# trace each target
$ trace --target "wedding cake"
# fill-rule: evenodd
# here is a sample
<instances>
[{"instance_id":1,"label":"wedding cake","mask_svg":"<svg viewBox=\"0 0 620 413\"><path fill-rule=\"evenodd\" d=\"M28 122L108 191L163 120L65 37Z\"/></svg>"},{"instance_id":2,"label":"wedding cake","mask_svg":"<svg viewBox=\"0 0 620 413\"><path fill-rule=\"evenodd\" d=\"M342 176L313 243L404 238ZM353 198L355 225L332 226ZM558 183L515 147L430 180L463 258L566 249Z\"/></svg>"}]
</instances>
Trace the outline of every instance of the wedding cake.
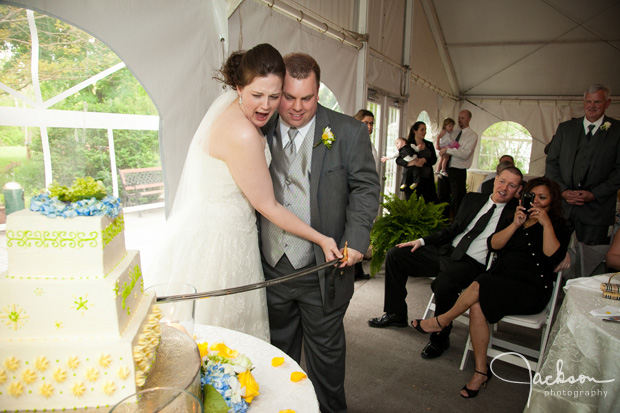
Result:
<instances>
[{"instance_id":1,"label":"wedding cake","mask_svg":"<svg viewBox=\"0 0 620 413\"><path fill-rule=\"evenodd\" d=\"M34 197L30 207L39 211L22 210L7 216L6 235L9 269L0 279L0 405L3 411L60 411L91 407L109 407L119 400L141 389L154 361L161 334L159 310L155 307L153 294L144 292L139 253L125 249L123 216L117 199L108 197L103 200L87 200L70 211L58 207L57 198ZM82 216L93 211L102 215Z\"/></svg>"}]
</instances>

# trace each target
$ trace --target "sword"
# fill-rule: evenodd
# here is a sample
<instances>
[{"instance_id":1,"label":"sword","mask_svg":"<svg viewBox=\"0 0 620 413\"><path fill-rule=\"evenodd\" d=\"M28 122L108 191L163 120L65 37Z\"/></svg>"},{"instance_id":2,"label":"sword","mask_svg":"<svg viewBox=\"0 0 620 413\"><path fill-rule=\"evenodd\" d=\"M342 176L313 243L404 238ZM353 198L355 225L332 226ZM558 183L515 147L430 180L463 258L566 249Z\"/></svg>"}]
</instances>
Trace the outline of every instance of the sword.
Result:
<instances>
[{"instance_id":1,"label":"sword","mask_svg":"<svg viewBox=\"0 0 620 413\"><path fill-rule=\"evenodd\" d=\"M217 290L204 292L157 297L156 300L157 303L167 303L186 300L194 300L227 295L234 294L271 286L307 275L332 266L334 266L331 276L331 283L330 287L333 288L333 277L335 272L338 268L333 265L346 259L346 254L344 259L335 259L313 267L287 275L275 279L242 286Z\"/></svg>"}]
</instances>

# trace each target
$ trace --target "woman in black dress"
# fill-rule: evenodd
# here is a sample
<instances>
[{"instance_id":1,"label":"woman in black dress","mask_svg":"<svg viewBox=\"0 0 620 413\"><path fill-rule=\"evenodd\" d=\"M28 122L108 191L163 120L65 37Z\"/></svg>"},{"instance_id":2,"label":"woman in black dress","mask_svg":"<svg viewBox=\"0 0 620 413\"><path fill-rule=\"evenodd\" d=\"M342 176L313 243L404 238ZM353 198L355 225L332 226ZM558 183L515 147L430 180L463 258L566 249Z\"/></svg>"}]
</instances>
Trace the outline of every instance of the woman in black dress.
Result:
<instances>
[{"instance_id":1,"label":"woman in black dress","mask_svg":"<svg viewBox=\"0 0 620 413\"><path fill-rule=\"evenodd\" d=\"M414 168L413 175L418 175L418 185L412 190L408 184L403 188L407 201L411 195L415 191L419 197L424 197L426 202L437 202L437 196L434 179L433 166L437 161L436 153L433 145L430 141L424 140L426 133L426 126L424 122L419 121L414 123L410 130L407 142L413 148L418 158L407 163L400 155L395 162L400 166Z\"/></svg>"},{"instance_id":2,"label":"woman in black dress","mask_svg":"<svg viewBox=\"0 0 620 413\"><path fill-rule=\"evenodd\" d=\"M512 224L488 238L489 250L497 252L497 258L488 272L481 274L460 296L453 308L444 314L428 320L416 320L411 323L420 332L425 333L441 331L443 326L447 326L459 315L470 309L470 333L474 351L475 373L467 384L461 391L461 396L467 398L475 397L480 387L491 378L488 369L486 352L489 340L488 323L496 323L505 316L518 314L523 315L539 313L545 308L551 297L555 278L554 269L565 257L570 237L570 233L563 218L560 189L556 183L545 177L530 180L523 191L524 194L533 194L532 206L527 212L523 206L518 207Z\"/></svg>"}]
</instances>

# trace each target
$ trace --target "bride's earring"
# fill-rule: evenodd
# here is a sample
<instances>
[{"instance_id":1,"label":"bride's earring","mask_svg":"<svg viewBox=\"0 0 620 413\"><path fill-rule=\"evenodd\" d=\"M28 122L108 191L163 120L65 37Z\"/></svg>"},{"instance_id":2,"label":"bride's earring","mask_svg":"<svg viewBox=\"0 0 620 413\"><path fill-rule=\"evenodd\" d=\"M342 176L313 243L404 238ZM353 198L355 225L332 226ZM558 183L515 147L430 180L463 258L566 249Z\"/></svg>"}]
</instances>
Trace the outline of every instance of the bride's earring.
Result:
<instances>
[{"instance_id":1,"label":"bride's earring","mask_svg":"<svg viewBox=\"0 0 620 413\"><path fill-rule=\"evenodd\" d=\"M240 94L239 97L238 102L241 107L242 104L242 97Z\"/></svg>"}]
</instances>

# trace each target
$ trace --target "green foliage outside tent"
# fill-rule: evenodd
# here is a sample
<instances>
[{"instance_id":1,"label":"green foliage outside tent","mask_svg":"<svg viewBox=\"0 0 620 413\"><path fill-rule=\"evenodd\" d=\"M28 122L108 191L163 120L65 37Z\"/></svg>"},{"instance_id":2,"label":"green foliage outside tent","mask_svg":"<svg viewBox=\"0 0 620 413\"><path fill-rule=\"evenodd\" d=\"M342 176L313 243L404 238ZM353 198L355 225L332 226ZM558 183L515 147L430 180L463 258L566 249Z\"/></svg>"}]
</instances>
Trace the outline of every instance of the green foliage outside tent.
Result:
<instances>
[{"instance_id":1,"label":"green foliage outside tent","mask_svg":"<svg viewBox=\"0 0 620 413\"><path fill-rule=\"evenodd\" d=\"M38 34L39 48L39 66L38 73L41 97L45 101L97 74L121 62L120 58L104 44L90 35L66 23L35 12L34 16ZM53 179L64 185L71 185L75 177L90 176L102 179L108 191L112 191L108 134L104 129L47 128ZM159 115L148 95L127 68L122 68L53 105L48 109L59 110L124 114ZM36 89L31 71L32 46L26 10L0 4L0 82L36 102ZM0 187L13 179L24 187L28 198L45 186L41 131L35 127L0 126ZM158 135L157 131L123 130L113 130L117 169L158 166L160 164ZM0 89L0 106L19 107L30 107Z\"/></svg>"}]
</instances>

